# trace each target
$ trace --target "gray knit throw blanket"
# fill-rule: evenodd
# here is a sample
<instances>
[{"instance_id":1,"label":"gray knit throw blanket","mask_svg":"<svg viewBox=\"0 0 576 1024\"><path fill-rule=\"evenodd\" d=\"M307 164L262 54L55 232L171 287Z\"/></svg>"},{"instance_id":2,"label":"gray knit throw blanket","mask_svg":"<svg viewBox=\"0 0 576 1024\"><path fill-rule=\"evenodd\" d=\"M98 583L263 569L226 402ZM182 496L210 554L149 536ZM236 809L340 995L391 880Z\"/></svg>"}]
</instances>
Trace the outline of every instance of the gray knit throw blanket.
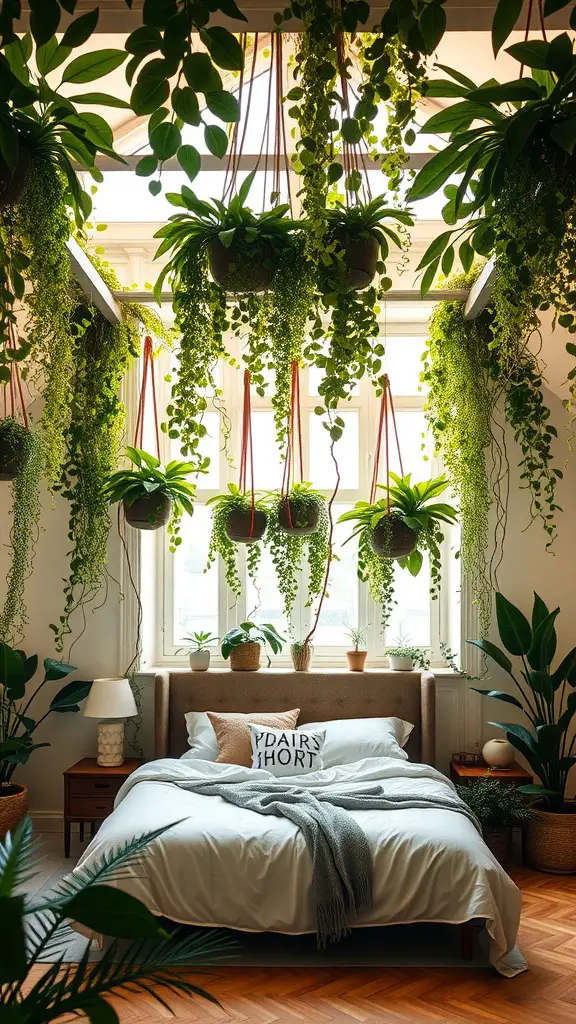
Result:
<instances>
[{"instance_id":1,"label":"gray knit throw blanket","mask_svg":"<svg viewBox=\"0 0 576 1024\"><path fill-rule=\"evenodd\" d=\"M351 793L311 791L304 787L266 782L233 784L177 780L178 787L209 796L219 796L228 802L255 812L288 818L301 830L312 859L318 945L323 946L329 941L338 941L348 932L353 921L370 909L372 902L372 860L366 836L357 823L346 811L375 809L380 810L415 808L447 809L466 815L480 832L480 826L466 804L456 794L443 797L418 794L385 794L381 785L372 785Z\"/></svg>"}]
</instances>

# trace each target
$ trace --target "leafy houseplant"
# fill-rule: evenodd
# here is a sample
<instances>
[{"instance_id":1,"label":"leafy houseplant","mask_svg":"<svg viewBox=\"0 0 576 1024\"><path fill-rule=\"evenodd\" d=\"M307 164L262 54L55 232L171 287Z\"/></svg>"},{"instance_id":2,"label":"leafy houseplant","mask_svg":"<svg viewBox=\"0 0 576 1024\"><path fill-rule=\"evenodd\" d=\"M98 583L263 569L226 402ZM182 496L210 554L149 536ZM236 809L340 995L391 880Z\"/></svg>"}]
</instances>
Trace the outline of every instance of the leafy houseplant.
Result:
<instances>
[{"instance_id":1,"label":"leafy houseplant","mask_svg":"<svg viewBox=\"0 0 576 1024\"><path fill-rule=\"evenodd\" d=\"M29 430L22 424L13 418L9 416L0 421L0 480L14 480L24 468L30 456L31 443Z\"/></svg>"},{"instance_id":2,"label":"leafy houseplant","mask_svg":"<svg viewBox=\"0 0 576 1024\"><path fill-rule=\"evenodd\" d=\"M35 546L42 508L40 491L44 462L43 440L39 430L27 430L26 444L27 448L27 461L11 484L12 500L12 524L10 534L10 567L7 574L5 599L0 616L0 641L15 643L23 638L28 620L26 605L26 582L32 571Z\"/></svg>"},{"instance_id":3,"label":"leafy houseplant","mask_svg":"<svg viewBox=\"0 0 576 1024\"><path fill-rule=\"evenodd\" d=\"M528 823L532 819L533 814L526 799L515 786L501 784L497 779L486 777L456 787L458 794L470 808L482 826L482 831L486 844L498 860L505 865L509 858L512 827Z\"/></svg>"},{"instance_id":4,"label":"leafy houseplant","mask_svg":"<svg viewBox=\"0 0 576 1024\"><path fill-rule=\"evenodd\" d=\"M345 633L349 638L354 648L347 652L347 656L348 666L350 671L363 671L367 656L366 644L367 628L350 627Z\"/></svg>"},{"instance_id":5,"label":"leafy houseplant","mask_svg":"<svg viewBox=\"0 0 576 1024\"><path fill-rule=\"evenodd\" d=\"M96 863L69 876L47 895L34 898L21 892L34 876L41 856L28 818L0 846L0 916L3 940L0 946L0 995L4 1017L23 1022L52 1021L71 1013L118 1024L120 1018L106 996L141 993L167 1007L166 992L181 996L198 995L217 1003L213 997L174 968L194 968L216 955L230 955L230 944L207 934L184 936L179 930L169 933L139 899L115 886L135 865L144 861L146 848L172 825L133 838L103 855ZM96 966L89 961L90 939L77 963L68 963L61 944L70 937L70 919L77 922L85 928L113 939L101 952ZM47 952L52 963L45 964Z\"/></svg>"},{"instance_id":6,"label":"leafy houseplant","mask_svg":"<svg viewBox=\"0 0 576 1024\"><path fill-rule=\"evenodd\" d=\"M230 666L233 671L257 671L260 666L260 655L262 647L266 651L267 643L274 654L279 654L283 647L284 639L271 623L257 624L249 621L245 621L228 632L223 639L221 646L222 657L226 660L230 657ZM272 662L267 652L268 668Z\"/></svg>"},{"instance_id":7,"label":"leafy houseplant","mask_svg":"<svg viewBox=\"0 0 576 1024\"><path fill-rule=\"evenodd\" d=\"M313 650L313 646L310 642L302 641L293 641L290 646L290 653L294 671L309 671Z\"/></svg>"},{"instance_id":8,"label":"leafy houseplant","mask_svg":"<svg viewBox=\"0 0 576 1024\"><path fill-rule=\"evenodd\" d=\"M296 482L285 496L278 493L267 497L268 520L265 542L270 549L280 592L284 602L284 614L289 618L298 590L298 575L301 569L303 556L306 548L308 565L308 593L307 606L311 604L321 591L328 555L328 539L329 521L325 497L307 482Z\"/></svg>"},{"instance_id":9,"label":"leafy houseplant","mask_svg":"<svg viewBox=\"0 0 576 1024\"><path fill-rule=\"evenodd\" d=\"M182 514L192 515L195 485L189 482L188 476L197 469L193 464L175 460L168 463L164 470L157 458L141 450L128 446L126 450L127 457L135 468L119 470L110 476L107 489L109 503L122 501L127 522L138 530L156 530L167 524L170 537L170 547L173 551L180 544L179 527Z\"/></svg>"},{"instance_id":10,"label":"leafy houseplant","mask_svg":"<svg viewBox=\"0 0 576 1024\"><path fill-rule=\"evenodd\" d=\"M382 605L382 626L387 624L392 608L394 588L394 559L414 576L419 575L423 562L423 553L427 552L430 558L431 594L433 598L437 597L441 578L441 545L443 538L441 523L453 524L458 514L453 507L445 503L437 503L432 500L445 491L450 484L443 476L412 486L410 474L402 478L390 473L393 485L377 485L386 491L387 496L372 504L368 502L357 502L354 508L340 517L339 522L351 521L356 524L349 539L358 538L358 575L361 581L367 582L373 599Z\"/></svg>"},{"instance_id":11,"label":"leafy houseplant","mask_svg":"<svg viewBox=\"0 0 576 1024\"><path fill-rule=\"evenodd\" d=\"M407 645L410 638L400 636L395 642L395 646L387 649L386 654L389 660L390 668L395 671L412 671L415 665L424 670L430 669L430 660L425 651L420 648Z\"/></svg>"},{"instance_id":12,"label":"leafy houseplant","mask_svg":"<svg viewBox=\"0 0 576 1024\"><path fill-rule=\"evenodd\" d=\"M388 257L390 240L401 249L403 244L399 234L383 222L390 219L406 226L413 226L413 219L406 211L387 206L385 196L379 196L365 204L359 200L349 208L339 201L326 210L328 251L333 250L338 271L342 276L342 284L346 287L360 290L369 286L378 270L384 271L383 261Z\"/></svg>"},{"instance_id":13,"label":"leafy houseplant","mask_svg":"<svg viewBox=\"0 0 576 1024\"><path fill-rule=\"evenodd\" d=\"M190 668L194 671L205 671L209 668L210 662L210 645L217 642L219 638L211 635L209 632L193 632L191 636L183 637L188 647L179 649L176 654L183 650L187 650L189 656Z\"/></svg>"},{"instance_id":14,"label":"leafy houseplant","mask_svg":"<svg viewBox=\"0 0 576 1024\"><path fill-rule=\"evenodd\" d=\"M206 504L212 505L212 529L209 546L208 559L208 568L219 554L224 563L226 582L237 598L241 592L241 581L236 562L236 544L243 544L247 546L246 560L248 574L255 582L261 554L260 542L267 527L268 515L265 499L254 499L254 507L251 493L243 493L235 484L229 483L228 492L211 498Z\"/></svg>"},{"instance_id":15,"label":"leafy houseplant","mask_svg":"<svg viewBox=\"0 0 576 1024\"><path fill-rule=\"evenodd\" d=\"M576 761L574 750L576 739L572 734L571 724L576 714L576 648L570 651L556 668L552 668L557 644L555 621L560 609L550 612L542 599L535 593L531 622L501 594L496 593L496 610L500 639L507 652L520 660L519 672L504 651L486 639L467 641L478 647L510 677L518 695L499 690L476 690L484 696L492 697L516 708L528 719L529 727L513 723L493 722L489 723L504 730L508 740L525 758L540 780L538 784L519 787L521 791L540 798L526 833L526 854L530 863L544 870L559 872L576 870L576 806L565 797L568 776Z\"/></svg>"},{"instance_id":16,"label":"leafy houseplant","mask_svg":"<svg viewBox=\"0 0 576 1024\"><path fill-rule=\"evenodd\" d=\"M10 782L18 764L26 764L32 752L50 744L34 742L34 732L50 713L79 712L79 703L89 694L92 683L78 680L65 684L53 697L46 712L39 719L31 718L31 706L36 696L46 684L63 679L75 670L75 666L64 664L52 659L44 659L44 679L29 697L25 690L37 671L38 659L36 655L27 657L23 651L14 649L4 643L0 643L0 832L4 833L12 828L25 813L27 804L27 788Z\"/></svg>"}]
</instances>

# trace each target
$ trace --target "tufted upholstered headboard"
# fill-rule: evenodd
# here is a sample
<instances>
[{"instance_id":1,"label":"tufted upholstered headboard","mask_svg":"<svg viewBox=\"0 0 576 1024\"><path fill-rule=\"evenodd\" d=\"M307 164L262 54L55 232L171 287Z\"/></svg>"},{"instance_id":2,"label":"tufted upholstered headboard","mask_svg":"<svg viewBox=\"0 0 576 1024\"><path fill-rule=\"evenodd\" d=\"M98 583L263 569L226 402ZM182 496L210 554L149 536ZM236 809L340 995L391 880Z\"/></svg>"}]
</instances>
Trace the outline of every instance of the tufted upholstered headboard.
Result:
<instances>
[{"instance_id":1,"label":"tufted upholstered headboard","mask_svg":"<svg viewBox=\"0 0 576 1024\"><path fill-rule=\"evenodd\" d=\"M412 723L415 727L406 746L410 760L435 765L435 679L431 673L401 672L370 670L360 673L333 671L313 671L306 673L278 670L261 670L257 672L233 672L227 669L214 669L207 672L176 670L158 672L155 676L155 757L180 757L188 747L184 715L187 711L250 712L284 711L297 707L301 709L299 724L337 719L396 716Z\"/></svg>"}]
</instances>

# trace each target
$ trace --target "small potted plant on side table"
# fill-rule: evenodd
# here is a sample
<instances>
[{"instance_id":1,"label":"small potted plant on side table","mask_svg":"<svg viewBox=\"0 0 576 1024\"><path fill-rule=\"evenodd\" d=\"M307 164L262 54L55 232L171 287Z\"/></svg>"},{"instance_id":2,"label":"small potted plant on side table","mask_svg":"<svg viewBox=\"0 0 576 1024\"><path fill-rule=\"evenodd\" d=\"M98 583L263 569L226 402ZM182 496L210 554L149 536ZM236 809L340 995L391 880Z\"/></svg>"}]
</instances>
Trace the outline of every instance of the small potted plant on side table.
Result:
<instances>
[{"instance_id":1,"label":"small potted plant on side table","mask_svg":"<svg viewBox=\"0 0 576 1024\"><path fill-rule=\"evenodd\" d=\"M387 656L389 661L390 669L394 671L413 671L415 666L424 670L430 669L430 661L425 651L420 648L409 646L409 637L400 636L395 641L395 645L386 651Z\"/></svg>"},{"instance_id":2,"label":"small potted plant on side table","mask_svg":"<svg viewBox=\"0 0 576 1024\"><path fill-rule=\"evenodd\" d=\"M230 659L230 666L233 671L257 671L260 667L260 656L263 647L267 656L268 668L272 663L266 649L267 643L274 654L279 654L285 641L271 623L257 624L249 621L245 621L228 632L222 640L221 650L224 660Z\"/></svg>"},{"instance_id":3,"label":"small potted plant on side table","mask_svg":"<svg viewBox=\"0 0 576 1024\"><path fill-rule=\"evenodd\" d=\"M190 635L183 638L187 646L177 649L177 654L183 651L188 651L190 667L192 671L207 671L210 665L210 654L209 645L217 642L220 637L213 636L208 632L194 632Z\"/></svg>"},{"instance_id":4,"label":"small potted plant on side table","mask_svg":"<svg viewBox=\"0 0 576 1024\"><path fill-rule=\"evenodd\" d=\"M355 627L351 627L345 631L345 635L349 637L354 648L346 653L348 664L349 671L364 671L365 664L367 656L366 643L366 638L367 628L362 629Z\"/></svg>"},{"instance_id":5,"label":"small potted plant on side table","mask_svg":"<svg viewBox=\"0 0 576 1024\"><path fill-rule=\"evenodd\" d=\"M512 827L528 822L534 816L527 801L521 792L513 785L502 785L497 779L486 777L465 785L456 786L459 795L472 810L482 827L482 833L486 844L498 861L504 866L509 862Z\"/></svg>"}]
</instances>

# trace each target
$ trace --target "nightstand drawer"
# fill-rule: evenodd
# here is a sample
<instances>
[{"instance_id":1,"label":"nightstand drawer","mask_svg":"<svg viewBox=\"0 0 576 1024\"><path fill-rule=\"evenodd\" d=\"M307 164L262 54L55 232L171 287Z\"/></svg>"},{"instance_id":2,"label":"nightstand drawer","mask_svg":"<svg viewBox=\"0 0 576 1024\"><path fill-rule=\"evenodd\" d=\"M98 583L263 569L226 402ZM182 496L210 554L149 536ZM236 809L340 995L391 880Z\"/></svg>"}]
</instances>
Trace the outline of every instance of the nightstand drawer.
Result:
<instances>
[{"instance_id":1,"label":"nightstand drawer","mask_svg":"<svg viewBox=\"0 0 576 1024\"><path fill-rule=\"evenodd\" d=\"M109 796L114 797L125 780L121 777L102 778L97 777L71 777L68 782L70 796L76 796L105 797Z\"/></svg>"},{"instance_id":2,"label":"nightstand drawer","mask_svg":"<svg viewBox=\"0 0 576 1024\"><path fill-rule=\"evenodd\" d=\"M86 820L96 820L101 819L107 816L112 812L114 804L114 795L98 797L99 796L71 796L68 802L67 817L72 818L78 818Z\"/></svg>"}]
</instances>

